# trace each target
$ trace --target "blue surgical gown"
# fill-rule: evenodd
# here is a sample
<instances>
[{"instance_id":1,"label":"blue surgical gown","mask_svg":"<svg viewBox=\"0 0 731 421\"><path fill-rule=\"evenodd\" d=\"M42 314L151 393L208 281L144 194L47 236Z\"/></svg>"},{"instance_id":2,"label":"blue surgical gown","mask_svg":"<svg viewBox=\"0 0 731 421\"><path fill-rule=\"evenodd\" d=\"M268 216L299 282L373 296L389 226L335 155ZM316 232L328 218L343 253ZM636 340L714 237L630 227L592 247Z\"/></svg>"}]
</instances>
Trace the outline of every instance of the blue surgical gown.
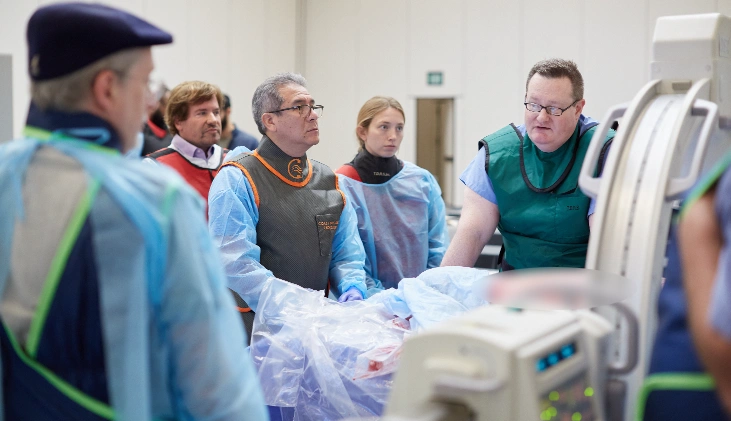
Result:
<instances>
[{"instance_id":1,"label":"blue surgical gown","mask_svg":"<svg viewBox=\"0 0 731 421\"><path fill-rule=\"evenodd\" d=\"M110 403L115 419L136 421L157 419L212 420L268 420L260 386L247 351L243 327L227 288L219 257L206 230L202 200L174 171L123 158L116 150L96 145L94 141L74 140L56 132L26 128L26 138L0 145L0 292L4 291L10 275L11 252L16 221L25 219L22 195L32 191L32 186L24 186L25 175L37 150L42 147L54 148L80 163L92 189L87 193L88 215L85 224L90 226L92 248L99 293L102 337ZM60 352L84 352L84 337L53 338ZM78 133L96 132L100 144L115 136L105 127L90 129L86 125ZM37 224L58 223L51 219L31 221ZM81 118L91 125L97 121L91 116ZM60 283L58 294L69 294ZM49 315L47 327L53 326L53 315Z\"/></svg>"},{"instance_id":2,"label":"blue surgical gown","mask_svg":"<svg viewBox=\"0 0 731 421\"><path fill-rule=\"evenodd\" d=\"M348 200L352 203L358 218L358 232L366 253L366 272L369 278L369 295L379 288L395 288L403 278L415 277L425 270L439 266L446 250L448 239L446 224L445 206L438 183L431 173L409 162L404 162L404 168L388 181L382 184L366 184L339 174L340 188L346 193Z\"/></svg>"}]
</instances>

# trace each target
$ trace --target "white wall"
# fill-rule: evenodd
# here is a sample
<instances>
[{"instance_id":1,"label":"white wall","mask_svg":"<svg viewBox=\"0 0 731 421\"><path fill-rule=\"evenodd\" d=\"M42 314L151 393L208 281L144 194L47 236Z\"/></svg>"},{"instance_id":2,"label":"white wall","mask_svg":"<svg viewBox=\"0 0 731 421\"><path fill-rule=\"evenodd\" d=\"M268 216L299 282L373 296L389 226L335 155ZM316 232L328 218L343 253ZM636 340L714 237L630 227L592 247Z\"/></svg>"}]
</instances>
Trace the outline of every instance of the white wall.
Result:
<instances>
[{"instance_id":1,"label":"white wall","mask_svg":"<svg viewBox=\"0 0 731 421\"><path fill-rule=\"evenodd\" d=\"M321 123L321 143L309 154L333 167L352 159L357 146L353 133L357 112L364 101L376 94L390 95L402 102L407 112L406 134L399 156L408 160L415 160L415 113L415 98L455 96L455 171L460 174L475 154L478 139L511 122L522 123L525 78L530 67L538 60L551 57L574 59L585 78L586 114L600 120L611 105L630 100L648 79L651 41L657 17L665 15L714 12L731 13L731 0L563 0L558 3L533 0L460 0L449 2L438 0L306 0L305 75L310 83L309 90L327 108ZM426 87L426 73L434 70L444 71L444 86ZM456 203L461 203L462 185L455 177Z\"/></svg>"},{"instance_id":2,"label":"white wall","mask_svg":"<svg viewBox=\"0 0 731 421\"><path fill-rule=\"evenodd\" d=\"M254 89L265 78L279 71L301 71L309 81L309 91L326 109L321 124L321 144L311 150L310 156L334 167L351 160L358 146L353 132L357 113L363 102L374 95L390 95L402 102L406 111L406 133L399 157L415 161L415 106L417 97L455 97L455 172L459 174L475 154L477 140L510 122L521 123L525 76L532 64L541 59L558 56L576 61L586 80L586 114L600 120L609 106L629 100L648 79L650 44L657 16L718 11L731 15L731 0L563 0L559 3L534 0L288 0L114 0L108 2L136 13L174 33L175 44L154 49L158 73L170 86L189 79L200 79L216 83L233 98L234 120L247 131L257 134L250 112L250 99ZM0 52L13 54L15 135L22 129L28 102L28 84L26 73L25 25L34 8L49 1L0 0ZM444 71L444 86L426 87L426 72L436 70ZM455 181L457 203L461 202L462 183Z\"/></svg>"},{"instance_id":3,"label":"white wall","mask_svg":"<svg viewBox=\"0 0 731 421\"><path fill-rule=\"evenodd\" d=\"M13 129L14 123L13 119L12 88L12 56L0 53L0 144L13 138Z\"/></svg>"},{"instance_id":4,"label":"white wall","mask_svg":"<svg viewBox=\"0 0 731 421\"><path fill-rule=\"evenodd\" d=\"M107 0L103 3L127 10L141 16L173 34L175 44L152 48L157 74L171 87L185 80L199 79L219 85L223 91L231 96L233 107L232 119L244 130L259 136L252 118L250 102L256 86L267 77L277 72L295 70L296 0L208 0L204 1L186 0ZM32 12L40 5L52 3L52 1L0 0L0 53L12 54L14 79L13 86L14 130L17 137L23 129L29 100L29 85L27 73L27 48L25 38L25 27Z\"/></svg>"},{"instance_id":5,"label":"white wall","mask_svg":"<svg viewBox=\"0 0 731 421\"><path fill-rule=\"evenodd\" d=\"M357 149L358 144L354 133L358 111L363 102L375 95L389 95L406 102L408 50L406 41L408 30L402 23L407 21L407 1L367 0L316 0L305 2L305 19L306 35L303 73L307 79L309 90L317 102L325 106L323 117L320 121L321 144L311 150L310 155L334 168L352 159ZM413 154L414 143L412 138L403 142L402 153ZM414 121L415 104L406 104L407 121Z\"/></svg>"}]
</instances>

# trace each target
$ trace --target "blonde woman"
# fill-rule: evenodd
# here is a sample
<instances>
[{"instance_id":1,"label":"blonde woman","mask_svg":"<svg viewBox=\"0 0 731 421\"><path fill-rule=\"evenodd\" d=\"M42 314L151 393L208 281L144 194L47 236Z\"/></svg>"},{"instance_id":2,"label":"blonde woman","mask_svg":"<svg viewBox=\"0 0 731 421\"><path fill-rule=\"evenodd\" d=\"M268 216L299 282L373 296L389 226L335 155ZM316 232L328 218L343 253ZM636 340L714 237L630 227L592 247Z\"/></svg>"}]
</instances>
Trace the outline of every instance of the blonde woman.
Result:
<instances>
[{"instance_id":1,"label":"blonde woman","mask_svg":"<svg viewBox=\"0 0 731 421\"><path fill-rule=\"evenodd\" d=\"M432 174L410 162L399 160L396 155L403 139L405 118L402 106L394 98L377 96L370 99L362 107L358 115L356 133L360 148L354 159L338 169L340 187L347 195L357 212L359 234L366 252L366 270L369 280L369 296L383 288L397 287L400 280L407 277L415 277L428 268L439 267L448 243L444 205L439 185Z\"/></svg>"}]
</instances>

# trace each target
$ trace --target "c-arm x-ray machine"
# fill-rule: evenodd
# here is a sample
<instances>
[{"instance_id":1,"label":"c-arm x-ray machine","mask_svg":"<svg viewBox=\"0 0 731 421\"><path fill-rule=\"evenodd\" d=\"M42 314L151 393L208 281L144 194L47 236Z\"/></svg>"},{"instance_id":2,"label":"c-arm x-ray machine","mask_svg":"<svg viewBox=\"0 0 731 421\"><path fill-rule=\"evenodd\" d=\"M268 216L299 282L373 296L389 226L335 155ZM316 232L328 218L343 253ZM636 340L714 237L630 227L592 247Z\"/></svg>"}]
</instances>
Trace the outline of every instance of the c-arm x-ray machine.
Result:
<instances>
[{"instance_id":1,"label":"c-arm x-ray machine","mask_svg":"<svg viewBox=\"0 0 731 421\"><path fill-rule=\"evenodd\" d=\"M626 277L633 285L632 295L620 305L605 306L589 311L517 311L498 306L486 306L407 340L384 419L399 420L633 420L636 409L636 398L646 373L655 332L657 300L662 281L666 246L672 211L679 198L694 185L703 171L728 150L731 143L731 18L717 14L664 17L657 21L652 48L651 81L642 88L631 102L611 108L594 137L581 170L580 188L597 200L585 268ZM606 130L618 118L621 124L600 178L593 176Z\"/></svg>"}]
</instances>

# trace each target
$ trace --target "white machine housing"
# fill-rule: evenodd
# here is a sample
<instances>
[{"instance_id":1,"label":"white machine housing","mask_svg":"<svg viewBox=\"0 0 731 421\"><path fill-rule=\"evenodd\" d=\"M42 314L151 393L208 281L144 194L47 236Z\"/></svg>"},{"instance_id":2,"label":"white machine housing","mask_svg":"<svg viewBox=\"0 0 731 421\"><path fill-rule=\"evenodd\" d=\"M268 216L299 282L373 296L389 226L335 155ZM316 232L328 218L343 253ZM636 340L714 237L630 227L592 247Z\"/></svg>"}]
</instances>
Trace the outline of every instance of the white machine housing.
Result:
<instances>
[{"instance_id":1,"label":"white machine housing","mask_svg":"<svg viewBox=\"0 0 731 421\"><path fill-rule=\"evenodd\" d=\"M563 419L564 415L582 414L581 421L603 420L604 390L608 343L613 327L598 314L587 311L518 311L494 305L479 309L415 336L406 341L384 420L409 419L463 419L449 414L432 418L428 417L430 411L442 409L452 404L467 409L475 421Z\"/></svg>"},{"instance_id":2,"label":"white machine housing","mask_svg":"<svg viewBox=\"0 0 731 421\"><path fill-rule=\"evenodd\" d=\"M580 420L634 420L637 394L648 370L657 316L657 296L661 288L671 216L678 199L699 180L699 176L731 147L731 18L716 13L658 18L653 43L652 78L629 103L611 108L593 138L582 166L579 183L586 195L597 198L585 268L623 276L635 284L633 294L624 303L639 320L639 342L627 340L626 332L638 328L624 322L610 306L598 312L533 311L513 312L496 306L484 307L407 340L386 413L386 419L448 420L453 419L510 420L561 419L558 406L542 399L571 381L584 382L594 390L590 405L572 409L592 409ZM611 123L622 119L600 178L594 174L605 136ZM538 362L570 343L576 343L575 354L542 371L537 370ZM451 416L456 408L469 408L469 415ZM616 361L637 361L619 370ZM544 412L555 407L557 415Z\"/></svg>"},{"instance_id":3,"label":"white machine housing","mask_svg":"<svg viewBox=\"0 0 731 421\"><path fill-rule=\"evenodd\" d=\"M634 283L634 289L630 299L625 302L639 318L638 364L633 371L613 377L617 380L610 418L614 420L630 420L636 412L636 398L647 372L656 331L657 305L665 263L665 253L672 213L678 199L698 181L699 176L731 147L731 132L724 130L724 121L731 122L731 105L728 95L731 60L728 43L731 35L731 18L718 14L660 17L657 22L653 43L651 70L653 79L641 89L630 103L618 105L610 109L593 138L581 169L579 184L584 193L597 199L585 268L620 275ZM593 175L608 125L621 117L620 126L600 178ZM613 343L613 359L622 361L629 351L623 341L625 328L621 321L616 321L617 334ZM611 310L600 310L607 317L615 323Z\"/></svg>"},{"instance_id":4,"label":"white machine housing","mask_svg":"<svg viewBox=\"0 0 731 421\"><path fill-rule=\"evenodd\" d=\"M731 119L731 18L717 13L661 17L657 21L652 45L651 80L661 80L667 83L676 83L684 81L696 81L709 78L709 100L719 105L719 119Z\"/></svg>"}]
</instances>

